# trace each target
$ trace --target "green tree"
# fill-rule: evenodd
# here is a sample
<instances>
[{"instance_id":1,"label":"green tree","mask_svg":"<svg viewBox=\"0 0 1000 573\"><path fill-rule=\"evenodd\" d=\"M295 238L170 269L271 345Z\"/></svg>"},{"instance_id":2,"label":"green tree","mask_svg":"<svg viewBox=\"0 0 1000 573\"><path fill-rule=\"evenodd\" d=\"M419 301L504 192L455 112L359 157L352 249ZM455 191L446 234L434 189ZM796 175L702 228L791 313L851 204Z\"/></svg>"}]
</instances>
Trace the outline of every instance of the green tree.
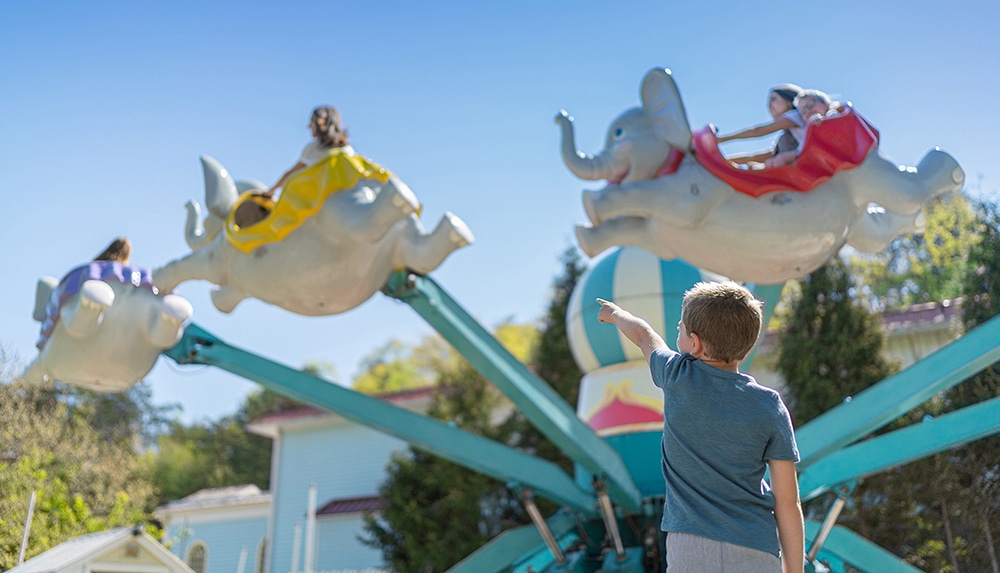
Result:
<instances>
[{"instance_id":1,"label":"green tree","mask_svg":"<svg viewBox=\"0 0 1000 573\"><path fill-rule=\"evenodd\" d=\"M584 375L573 358L566 329L566 322L570 298L575 287L586 268L576 249L571 247L565 250L560 257L561 271L555 280L549 304L539 332L538 344L530 362L535 374L548 383L573 407L577 405L580 382ZM510 437L511 445L535 455L555 462L568 472L574 471L572 461L529 422L520 411L514 411L502 428L503 433ZM546 500L538 499L539 507L544 510L555 510Z\"/></svg>"},{"instance_id":2,"label":"green tree","mask_svg":"<svg viewBox=\"0 0 1000 573\"><path fill-rule=\"evenodd\" d=\"M4 381L0 385L0 482L0 571L16 564L30 494L35 491L37 497L27 554L29 558L73 537L87 533L147 520L155 493L146 467L130 443L110 442L90 425L85 416L74 412L55 389L32 387L20 381Z\"/></svg>"},{"instance_id":3,"label":"green tree","mask_svg":"<svg viewBox=\"0 0 1000 573\"><path fill-rule=\"evenodd\" d=\"M1000 535L1000 436L994 435L939 454L931 461L938 469L936 482L953 494L939 499L936 507L941 513L941 525L946 538L954 540L949 546L951 556L949 564L953 570L1000 572L997 548ZM979 239L970 249L964 283L963 320L968 331L1000 314L1000 207L994 203L980 203L977 207L976 234ZM976 404L1000 395L1000 367L995 364L950 390L942 401L942 413Z\"/></svg>"},{"instance_id":4,"label":"green tree","mask_svg":"<svg viewBox=\"0 0 1000 573\"><path fill-rule=\"evenodd\" d=\"M952 193L933 199L923 210L927 226L922 234L902 236L894 240L884 252L873 255L855 255L851 257L851 271L857 277L861 297L877 310L952 298L961 295L963 280L968 266L967 257L969 250L980 238L974 230L976 216L965 193Z\"/></svg>"},{"instance_id":5,"label":"green tree","mask_svg":"<svg viewBox=\"0 0 1000 573\"><path fill-rule=\"evenodd\" d=\"M849 269L843 261L836 259L804 278L799 284L798 295L782 320L777 365L787 385L793 416L798 427L840 403L846 398L885 378L896 368L884 359L885 335L877 318L859 304L851 295L856 289Z\"/></svg>"},{"instance_id":6,"label":"green tree","mask_svg":"<svg viewBox=\"0 0 1000 573\"><path fill-rule=\"evenodd\" d=\"M443 571L480 546L502 529L504 522L496 510L484 511L483 502L492 494L504 488L495 480L418 450L411 450L407 453L395 456L390 464L387 480L380 486L379 493L387 503L381 517L367 516L365 543L381 550L386 563L399 573L420 573ZM495 439L500 438L489 419L501 398L490 383L466 363L459 362L453 370L440 373L438 392L434 396L428 416L451 422L465 430Z\"/></svg>"},{"instance_id":7,"label":"green tree","mask_svg":"<svg viewBox=\"0 0 1000 573\"><path fill-rule=\"evenodd\" d=\"M1000 438L993 436L960 446L910 464L889 475L903 494L910 513L908 517L920 527L898 540L900 551L912 563L927 570L956 572L961 571L989 571L1000 573L996 547L1000 523ZM976 205L976 218L972 233L978 238L969 247L962 279L963 313L966 329L970 330L995 316L1000 310L995 301L1000 300L1000 273L997 263L1000 258L1000 212L995 204ZM1000 395L1000 372L995 364L942 395L928 401L906 419L915 424L924 416L938 416Z\"/></svg>"},{"instance_id":8,"label":"green tree","mask_svg":"<svg viewBox=\"0 0 1000 573\"><path fill-rule=\"evenodd\" d=\"M302 404L263 388L248 395L235 413L217 420L189 425L174 421L168 431L158 438L156 453L149 456L148 462L152 470L160 504L181 498L200 489L253 483L262 489L269 488L271 449L271 439L246 432L245 426L255 418L268 414L300 408Z\"/></svg>"},{"instance_id":9,"label":"green tree","mask_svg":"<svg viewBox=\"0 0 1000 573\"><path fill-rule=\"evenodd\" d=\"M171 417L181 406L175 405L158 406L152 403L152 390L149 383L143 380L123 392L113 393L101 393L70 386L59 386L59 392L62 400L69 404L72 415L83 417L105 441L132 445L135 441L142 445L154 444L158 436L168 429Z\"/></svg>"},{"instance_id":10,"label":"green tree","mask_svg":"<svg viewBox=\"0 0 1000 573\"><path fill-rule=\"evenodd\" d=\"M529 522L519 500L503 483L419 451L412 451L394 458L379 494L387 501L381 516L367 515L366 543L381 550L387 565L402 573L421 573L445 570L505 529ZM537 432L496 388L465 361L456 359L435 362L437 389L428 415L451 422L464 429L522 449L537 456L557 461L568 469L571 465L564 455ZM581 375L571 357L565 335L565 316L569 297L583 268L574 249L563 255L563 274L556 280L553 296L541 331L524 325L502 325L495 333L498 340L520 360L530 364L534 371L574 405ZM497 424L496 415L505 413L506 417Z\"/></svg>"},{"instance_id":11,"label":"green tree","mask_svg":"<svg viewBox=\"0 0 1000 573\"><path fill-rule=\"evenodd\" d=\"M397 340L392 340L374 351L364 358L361 363L362 373L355 378L352 385L353 389L363 393L376 395L394 393L416 388L428 386L434 383L434 366L441 357L439 353L446 352L438 337L426 337L418 347L408 347Z\"/></svg>"}]
</instances>

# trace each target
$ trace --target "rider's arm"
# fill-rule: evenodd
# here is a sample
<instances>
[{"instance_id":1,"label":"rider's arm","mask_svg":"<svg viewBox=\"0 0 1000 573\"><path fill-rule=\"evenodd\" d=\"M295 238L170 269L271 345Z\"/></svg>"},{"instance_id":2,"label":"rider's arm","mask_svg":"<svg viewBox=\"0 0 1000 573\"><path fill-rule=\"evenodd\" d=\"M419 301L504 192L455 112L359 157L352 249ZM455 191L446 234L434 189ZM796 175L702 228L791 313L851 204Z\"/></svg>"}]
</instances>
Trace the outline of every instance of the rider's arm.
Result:
<instances>
[{"instance_id":1,"label":"rider's arm","mask_svg":"<svg viewBox=\"0 0 1000 573\"><path fill-rule=\"evenodd\" d=\"M267 197L272 197L276 190L282 187L286 180L293 174L306 166L303 162L299 161L283 174L280 178L270 189L262 194Z\"/></svg>"},{"instance_id":2,"label":"rider's arm","mask_svg":"<svg viewBox=\"0 0 1000 573\"><path fill-rule=\"evenodd\" d=\"M790 128L795 126L794 122L790 119L785 117L780 117L771 122L744 129L730 134L722 135L717 137L717 141L721 143L732 140L759 137L773 133L781 130Z\"/></svg>"},{"instance_id":3,"label":"rider's arm","mask_svg":"<svg viewBox=\"0 0 1000 573\"><path fill-rule=\"evenodd\" d=\"M727 157L726 159L731 162L737 164L762 163L766 160L772 158L775 154L769 150L764 152L753 153L735 154Z\"/></svg>"},{"instance_id":4,"label":"rider's arm","mask_svg":"<svg viewBox=\"0 0 1000 573\"><path fill-rule=\"evenodd\" d=\"M768 159L763 162L766 167L774 167L790 165L794 162L798 154L796 150L779 153Z\"/></svg>"}]
</instances>

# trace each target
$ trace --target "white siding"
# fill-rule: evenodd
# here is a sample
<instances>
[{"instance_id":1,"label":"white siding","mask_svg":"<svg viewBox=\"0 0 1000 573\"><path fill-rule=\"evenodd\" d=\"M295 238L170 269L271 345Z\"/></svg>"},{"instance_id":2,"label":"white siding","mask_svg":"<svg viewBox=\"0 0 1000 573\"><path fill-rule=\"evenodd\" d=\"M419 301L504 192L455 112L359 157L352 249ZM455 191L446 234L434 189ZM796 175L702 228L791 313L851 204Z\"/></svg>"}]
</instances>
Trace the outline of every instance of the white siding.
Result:
<instances>
[{"instance_id":1,"label":"white siding","mask_svg":"<svg viewBox=\"0 0 1000 573\"><path fill-rule=\"evenodd\" d=\"M309 485L316 482L319 507L333 499L375 496L379 486L386 477L386 467L394 451L405 451L406 443L371 429L339 421L328 426L298 430L288 429L282 432L281 457L277 473L277 484L272 484L274 504L274 536L271 573L286 573L290 571L295 523L302 523L304 529ZM380 555L357 540L361 525L360 518L341 521L333 517L323 519L317 536L318 560L315 565L319 571L382 566ZM357 529L348 531L346 523L354 523ZM306 561L301 554L298 562L300 566ZM305 543L303 539L299 550L304 551Z\"/></svg>"}]
</instances>

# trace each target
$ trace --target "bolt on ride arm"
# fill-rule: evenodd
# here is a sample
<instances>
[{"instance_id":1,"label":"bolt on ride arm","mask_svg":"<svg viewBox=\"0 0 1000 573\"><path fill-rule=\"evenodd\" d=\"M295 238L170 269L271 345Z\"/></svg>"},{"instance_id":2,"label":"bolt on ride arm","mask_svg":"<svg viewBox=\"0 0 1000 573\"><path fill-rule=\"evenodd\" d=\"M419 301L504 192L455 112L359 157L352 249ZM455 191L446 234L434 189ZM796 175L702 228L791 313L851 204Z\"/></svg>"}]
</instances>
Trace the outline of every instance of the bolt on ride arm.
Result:
<instances>
[{"instance_id":1,"label":"bolt on ride arm","mask_svg":"<svg viewBox=\"0 0 1000 573\"><path fill-rule=\"evenodd\" d=\"M399 270L392 275L383 291L387 295L407 303L434 328L481 373L507 395L536 428L571 458L598 476L604 476L610 495L627 510L637 512L641 506L641 494L618 453L579 418L569 405L546 383L533 374L528 368L514 357L446 292L430 278Z\"/></svg>"},{"instance_id":2,"label":"bolt on ride arm","mask_svg":"<svg viewBox=\"0 0 1000 573\"><path fill-rule=\"evenodd\" d=\"M194 324L188 324L178 344L162 353L180 364L199 364L215 366L252 381L287 397L322 408L355 422L389 434L418 448L473 470L506 481L513 481L530 486L541 495L586 514L596 515L595 498L555 464L529 455L502 444L459 429L261 357L230 345Z\"/></svg>"}]
</instances>

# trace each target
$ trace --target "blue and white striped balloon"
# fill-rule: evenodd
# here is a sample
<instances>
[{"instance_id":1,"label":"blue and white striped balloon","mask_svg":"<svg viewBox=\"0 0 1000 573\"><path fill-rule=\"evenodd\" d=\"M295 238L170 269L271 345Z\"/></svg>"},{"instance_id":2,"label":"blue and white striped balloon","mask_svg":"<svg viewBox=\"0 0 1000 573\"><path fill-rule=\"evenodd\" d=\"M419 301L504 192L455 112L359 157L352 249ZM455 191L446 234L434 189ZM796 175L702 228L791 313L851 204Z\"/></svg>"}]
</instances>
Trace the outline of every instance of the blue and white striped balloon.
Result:
<instances>
[{"instance_id":1,"label":"blue and white striped balloon","mask_svg":"<svg viewBox=\"0 0 1000 573\"><path fill-rule=\"evenodd\" d=\"M596 259L582 276L571 297L567 317L568 340L576 362L585 374L599 368L634 360L644 360L642 352L623 336L614 326L597 322L599 307L596 297L613 301L627 310L644 319L673 346L684 292L700 281L724 281L725 277L701 270L680 259L665 261L638 247L624 247L611 251L600 259Z\"/></svg>"}]
</instances>

